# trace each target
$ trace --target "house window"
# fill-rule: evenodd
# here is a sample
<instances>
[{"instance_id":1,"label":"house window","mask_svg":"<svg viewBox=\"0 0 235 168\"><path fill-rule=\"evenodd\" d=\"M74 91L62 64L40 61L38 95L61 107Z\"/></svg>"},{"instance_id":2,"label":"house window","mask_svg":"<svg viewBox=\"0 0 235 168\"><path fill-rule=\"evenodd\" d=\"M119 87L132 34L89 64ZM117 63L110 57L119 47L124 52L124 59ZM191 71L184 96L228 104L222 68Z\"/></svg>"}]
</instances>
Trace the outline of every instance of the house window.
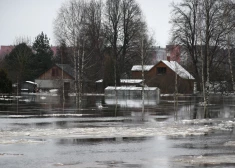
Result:
<instances>
[{"instance_id":1,"label":"house window","mask_svg":"<svg viewBox=\"0 0 235 168\"><path fill-rule=\"evenodd\" d=\"M54 77L59 76L58 73L58 69L54 68L52 70L52 76Z\"/></svg>"},{"instance_id":2,"label":"house window","mask_svg":"<svg viewBox=\"0 0 235 168\"><path fill-rule=\"evenodd\" d=\"M157 73L160 74L166 74L166 67L158 67L157 69Z\"/></svg>"}]
</instances>

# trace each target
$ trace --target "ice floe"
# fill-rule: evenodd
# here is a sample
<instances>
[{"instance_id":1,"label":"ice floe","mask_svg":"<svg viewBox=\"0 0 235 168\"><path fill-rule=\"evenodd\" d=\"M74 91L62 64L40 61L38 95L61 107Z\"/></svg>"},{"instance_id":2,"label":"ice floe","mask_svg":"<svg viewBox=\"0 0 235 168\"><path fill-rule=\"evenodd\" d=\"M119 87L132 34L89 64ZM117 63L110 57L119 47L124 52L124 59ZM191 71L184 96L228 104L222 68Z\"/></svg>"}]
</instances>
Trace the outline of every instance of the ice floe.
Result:
<instances>
[{"instance_id":1,"label":"ice floe","mask_svg":"<svg viewBox=\"0 0 235 168\"><path fill-rule=\"evenodd\" d=\"M21 136L42 137L91 137L89 138L96 137L129 137L150 136L167 135L172 136L176 136L199 135L209 134L208 133L213 130L221 130L230 131L235 124L235 122L229 121L224 121L218 124L210 125L185 125L175 123L173 124L164 124L147 127L119 127L102 127L104 128L96 127L80 128L58 129L49 129L51 128L43 129L30 129L18 131L1 131L0 136L7 137L11 136L14 137Z\"/></svg>"},{"instance_id":2,"label":"ice floe","mask_svg":"<svg viewBox=\"0 0 235 168\"><path fill-rule=\"evenodd\" d=\"M28 144L32 143L35 144L40 143L44 143L45 141L44 140L40 140L28 139L1 139L0 142L0 144Z\"/></svg>"},{"instance_id":3,"label":"ice floe","mask_svg":"<svg viewBox=\"0 0 235 168\"><path fill-rule=\"evenodd\" d=\"M205 165L203 164L210 165L216 165L231 164L235 164L235 155L230 155L222 154L218 154L220 155L210 156L201 156L203 155L196 156L184 156L180 158L174 160L177 162L181 162L189 164L198 165Z\"/></svg>"},{"instance_id":4,"label":"ice floe","mask_svg":"<svg viewBox=\"0 0 235 168\"><path fill-rule=\"evenodd\" d=\"M224 146L235 146L235 141L229 141L225 143Z\"/></svg>"}]
</instances>

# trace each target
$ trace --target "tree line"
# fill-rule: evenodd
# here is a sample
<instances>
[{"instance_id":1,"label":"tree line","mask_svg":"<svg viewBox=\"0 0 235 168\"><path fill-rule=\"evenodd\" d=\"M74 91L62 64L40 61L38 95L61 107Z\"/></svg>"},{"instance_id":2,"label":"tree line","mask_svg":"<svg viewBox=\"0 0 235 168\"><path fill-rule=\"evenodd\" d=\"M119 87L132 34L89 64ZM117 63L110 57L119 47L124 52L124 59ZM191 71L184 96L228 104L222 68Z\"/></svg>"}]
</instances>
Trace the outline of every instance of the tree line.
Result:
<instances>
[{"instance_id":1,"label":"tree line","mask_svg":"<svg viewBox=\"0 0 235 168\"><path fill-rule=\"evenodd\" d=\"M6 55L1 63L0 70L2 68L1 73L4 78L0 78L2 83L6 83L8 84L7 88L6 85L1 91L1 93L7 93L13 91L10 89L5 89L8 88L12 88L11 84L13 83L17 83L17 84L20 89L20 84L24 81L33 81L40 75L51 67L54 61L53 60L53 52L50 45L48 36L42 32L35 39L35 40L31 46L28 39L24 38L18 38L14 47L10 53Z\"/></svg>"},{"instance_id":2,"label":"tree line","mask_svg":"<svg viewBox=\"0 0 235 168\"><path fill-rule=\"evenodd\" d=\"M53 63L69 64L74 68L75 86L74 90L78 95L84 92L90 92L95 91L95 81L103 78L103 89L107 86L119 86L121 78L131 78L131 67L135 64L151 64L152 55L151 51L154 45L154 40L148 31L147 25L140 7L138 3L134 0L91 0L87 1L83 0L69 0L62 4L54 21L54 32L58 46L56 58L52 58L52 52L50 48L48 37L42 33L36 38L34 44L30 47L24 42L18 43L11 53L5 57L4 66L8 73L9 78L14 82L34 79L44 71L51 67ZM182 2L176 4L172 3L172 15L171 22L172 26L171 35L172 39L171 44L181 46L181 56L186 55L187 60L185 66L194 76L198 85L198 90L204 93L206 102L209 89L209 85L211 81L229 81L231 87L233 90L234 79L233 75L234 53L234 10L234 2L231 0L218 1L220 0L182 0ZM79 95L77 102L80 101ZM22 51L23 55L18 52Z\"/></svg>"},{"instance_id":3,"label":"tree line","mask_svg":"<svg viewBox=\"0 0 235 168\"><path fill-rule=\"evenodd\" d=\"M235 36L235 6L234 1L230 0L182 0L182 2L176 4L172 3L172 16L171 20L172 28L172 43L181 46L182 50L181 52L185 54L187 58L187 63L185 64L195 78L197 83L198 90L203 92L204 98L204 103L208 106L209 92L211 82L220 81L226 81L229 90L234 90L234 70L235 58L234 54Z\"/></svg>"},{"instance_id":4,"label":"tree line","mask_svg":"<svg viewBox=\"0 0 235 168\"><path fill-rule=\"evenodd\" d=\"M88 1L82 0L69 0L64 3L58 11L57 16L54 22L54 32L58 46L56 56L52 58L53 54L50 48L49 39L43 32L37 36L31 47L26 40L18 40L14 48L5 58L1 66L8 74L9 79L14 83L20 83L27 80L33 80L45 71L51 67L53 63L69 64L74 68L75 86L74 91L78 94L95 91L95 81L103 78L103 88L109 85L114 86L120 85L120 78L131 78L130 70L133 64L141 64L143 58L145 64L150 64L152 54L150 50L154 45L154 41L149 32L141 9L138 3L134 0L108 0L105 2L101 0L92 0Z\"/></svg>"},{"instance_id":5,"label":"tree line","mask_svg":"<svg viewBox=\"0 0 235 168\"><path fill-rule=\"evenodd\" d=\"M69 60L74 68L75 80L75 92L79 95L88 87L90 83L94 84L98 79L103 79L103 87L110 86L119 86L121 78L130 78L131 76L130 71L133 64L141 63L141 51L140 47L142 42L144 42L146 51L153 46L153 40L149 35L146 23L144 19L143 14L139 5L135 0L108 0L105 2L101 0L92 0L88 1L82 0L69 0L62 5L54 22L54 32L57 40L61 47L59 53L61 53L58 60L62 62ZM77 102L80 102L80 96L78 96ZM69 48L69 53L64 50ZM147 62L147 53L145 59ZM83 86L85 82L87 86Z\"/></svg>"}]
</instances>

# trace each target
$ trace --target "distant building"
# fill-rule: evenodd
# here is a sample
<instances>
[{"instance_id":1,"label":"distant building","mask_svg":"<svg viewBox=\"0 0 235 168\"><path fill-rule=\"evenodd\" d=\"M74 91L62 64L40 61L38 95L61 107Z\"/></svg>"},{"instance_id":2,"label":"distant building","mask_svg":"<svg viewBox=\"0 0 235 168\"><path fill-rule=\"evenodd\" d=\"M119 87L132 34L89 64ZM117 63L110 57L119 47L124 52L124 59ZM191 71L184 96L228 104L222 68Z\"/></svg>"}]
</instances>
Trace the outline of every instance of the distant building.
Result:
<instances>
[{"instance_id":1,"label":"distant building","mask_svg":"<svg viewBox=\"0 0 235 168\"><path fill-rule=\"evenodd\" d=\"M15 46L11 45L7 46L0 46L0 60L5 59L3 58L13 50ZM57 51L57 47L55 46L51 46L51 50L53 51L53 56L56 56ZM30 46L29 46L30 48L32 47Z\"/></svg>"},{"instance_id":2,"label":"distant building","mask_svg":"<svg viewBox=\"0 0 235 168\"><path fill-rule=\"evenodd\" d=\"M170 57L170 60L175 61L179 63L181 62L181 46L177 45L167 45L166 47L166 51L167 57Z\"/></svg>"},{"instance_id":3,"label":"distant building","mask_svg":"<svg viewBox=\"0 0 235 168\"><path fill-rule=\"evenodd\" d=\"M167 55L166 52L166 48L161 48L160 46L158 47L154 47L154 50L152 51L153 57L152 64L155 64L161 60L166 60Z\"/></svg>"},{"instance_id":4,"label":"distant building","mask_svg":"<svg viewBox=\"0 0 235 168\"><path fill-rule=\"evenodd\" d=\"M72 67L70 65L66 64L56 64L39 76L35 81L38 85L38 88L43 90L58 89L62 88L64 84L65 91L70 91L72 87L73 89L74 83L74 71Z\"/></svg>"},{"instance_id":5,"label":"distant building","mask_svg":"<svg viewBox=\"0 0 235 168\"><path fill-rule=\"evenodd\" d=\"M0 46L0 60L4 59L5 55L9 54L11 52L14 47L15 46L9 45L11 46Z\"/></svg>"},{"instance_id":6,"label":"distant building","mask_svg":"<svg viewBox=\"0 0 235 168\"><path fill-rule=\"evenodd\" d=\"M168 56L173 61L177 61L178 63L182 63L180 62L185 61L185 56L182 52L182 47L179 45L167 45L165 46L167 47L163 48L159 46L157 47L153 47L150 52L152 53L152 59L151 63L154 64L155 64L160 61L162 60L166 60Z\"/></svg>"}]
</instances>

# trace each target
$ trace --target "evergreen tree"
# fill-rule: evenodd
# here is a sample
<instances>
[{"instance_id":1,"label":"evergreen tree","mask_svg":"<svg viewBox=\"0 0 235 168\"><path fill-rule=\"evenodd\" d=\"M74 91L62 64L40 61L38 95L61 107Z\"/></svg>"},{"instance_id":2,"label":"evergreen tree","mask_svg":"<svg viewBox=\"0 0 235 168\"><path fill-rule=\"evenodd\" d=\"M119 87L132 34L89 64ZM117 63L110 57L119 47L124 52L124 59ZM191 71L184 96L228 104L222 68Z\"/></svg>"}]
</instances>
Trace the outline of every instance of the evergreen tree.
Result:
<instances>
[{"instance_id":1,"label":"evergreen tree","mask_svg":"<svg viewBox=\"0 0 235 168\"><path fill-rule=\"evenodd\" d=\"M5 63L5 67L7 70L11 81L16 82L21 82L27 80L33 80L35 76L35 67L34 67L36 63L35 62L34 56L32 50L25 44L27 43L21 43L17 45L16 45L14 49L7 55L6 56L4 61Z\"/></svg>"},{"instance_id":2,"label":"evergreen tree","mask_svg":"<svg viewBox=\"0 0 235 168\"><path fill-rule=\"evenodd\" d=\"M65 40L63 40L60 42L60 46L58 47L57 48L56 56L54 60L55 63L64 64L68 64L72 65L73 61L72 52L70 48L68 47L67 46Z\"/></svg>"},{"instance_id":3,"label":"evergreen tree","mask_svg":"<svg viewBox=\"0 0 235 168\"><path fill-rule=\"evenodd\" d=\"M42 32L42 33L37 36L34 41L32 49L33 49L35 53L35 56L37 63L35 66L36 70L37 77L38 76L48 69L52 66L52 62L53 52L51 49L49 42L49 37L48 39L47 35Z\"/></svg>"},{"instance_id":4,"label":"evergreen tree","mask_svg":"<svg viewBox=\"0 0 235 168\"><path fill-rule=\"evenodd\" d=\"M12 89L12 83L8 77L6 72L4 70L0 69L0 93L11 93Z\"/></svg>"}]
</instances>

